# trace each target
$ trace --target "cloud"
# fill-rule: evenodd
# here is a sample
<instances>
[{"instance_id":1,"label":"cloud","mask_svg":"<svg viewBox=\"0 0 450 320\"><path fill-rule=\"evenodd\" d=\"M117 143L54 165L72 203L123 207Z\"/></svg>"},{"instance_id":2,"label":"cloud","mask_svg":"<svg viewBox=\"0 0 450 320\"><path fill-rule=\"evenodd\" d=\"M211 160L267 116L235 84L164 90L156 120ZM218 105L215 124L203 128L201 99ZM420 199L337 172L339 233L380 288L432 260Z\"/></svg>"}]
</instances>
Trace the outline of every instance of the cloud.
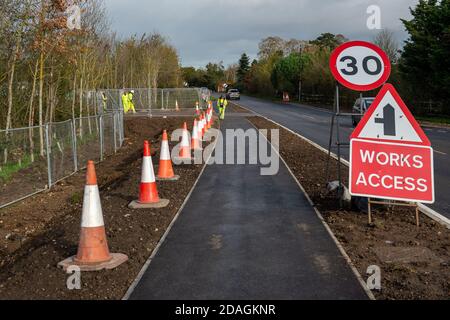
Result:
<instances>
[{"instance_id":1,"label":"cloud","mask_svg":"<svg viewBox=\"0 0 450 320\"><path fill-rule=\"evenodd\" d=\"M112 22L113 29L120 35L125 36L156 31L168 37L172 44L178 49L183 65L203 66L210 61L222 61L226 64L236 62L242 52L246 52L253 57L257 55L259 41L263 38L272 35L288 38L295 38L307 40L316 38L319 34L325 32L340 33L351 39L371 40L377 32L366 28L367 6L378 5L381 9L382 27L393 30L398 40L402 41L407 37L399 18L410 18L409 7L414 7L418 1L414 0L261 0L164 0L157 1L131 0L105 0Z\"/></svg>"}]
</instances>

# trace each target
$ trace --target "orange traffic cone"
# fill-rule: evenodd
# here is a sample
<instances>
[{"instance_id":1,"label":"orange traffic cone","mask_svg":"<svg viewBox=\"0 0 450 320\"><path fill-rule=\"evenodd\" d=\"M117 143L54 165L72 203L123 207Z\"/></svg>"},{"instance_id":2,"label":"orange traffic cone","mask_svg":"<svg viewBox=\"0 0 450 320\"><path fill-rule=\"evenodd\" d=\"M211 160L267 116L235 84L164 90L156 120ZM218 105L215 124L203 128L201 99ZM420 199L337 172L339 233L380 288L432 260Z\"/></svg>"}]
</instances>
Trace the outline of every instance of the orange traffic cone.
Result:
<instances>
[{"instance_id":1,"label":"orange traffic cone","mask_svg":"<svg viewBox=\"0 0 450 320\"><path fill-rule=\"evenodd\" d=\"M191 154L191 149L189 137L189 133L187 128L187 124L188 123L184 122L182 136L181 144L180 145L180 149L178 157L175 158L175 165L190 163L192 159Z\"/></svg>"},{"instance_id":2,"label":"orange traffic cone","mask_svg":"<svg viewBox=\"0 0 450 320\"><path fill-rule=\"evenodd\" d=\"M77 255L69 258L59 263L58 266L66 270L71 266L78 266L81 271L96 271L104 269L112 269L117 267L129 259L126 255L118 253L110 253L108 247L100 199L95 170L95 166L93 161L89 161L87 166L86 183L84 195L82 214L81 231Z\"/></svg>"},{"instance_id":3,"label":"orange traffic cone","mask_svg":"<svg viewBox=\"0 0 450 320\"><path fill-rule=\"evenodd\" d=\"M205 117L205 113L203 111L201 116L202 128L202 137L204 136L207 130L206 125Z\"/></svg>"},{"instance_id":4,"label":"orange traffic cone","mask_svg":"<svg viewBox=\"0 0 450 320\"><path fill-rule=\"evenodd\" d=\"M212 107L210 107L208 113L208 127L211 128L212 128L212 121L213 115L213 111Z\"/></svg>"},{"instance_id":5,"label":"orange traffic cone","mask_svg":"<svg viewBox=\"0 0 450 320\"><path fill-rule=\"evenodd\" d=\"M203 137L203 123L202 118L200 115L198 122L197 121L198 127L198 136L201 141Z\"/></svg>"},{"instance_id":6,"label":"orange traffic cone","mask_svg":"<svg viewBox=\"0 0 450 320\"><path fill-rule=\"evenodd\" d=\"M208 107L205 113L206 127L207 131L208 130L210 129L209 114L209 109L210 111L209 107Z\"/></svg>"},{"instance_id":7,"label":"orange traffic cone","mask_svg":"<svg viewBox=\"0 0 450 320\"><path fill-rule=\"evenodd\" d=\"M196 102L196 115L200 115L199 102Z\"/></svg>"},{"instance_id":8,"label":"orange traffic cone","mask_svg":"<svg viewBox=\"0 0 450 320\"><path fill-rule=\"evenodd\" d=\"M210 127L209 126L209 112L208 110L210 109L206 110L205 115L205 125L206 131L208 131Z\"/></svg>"},{"instance_id":9,"label":"orange traffic cone","mask_svg":"<svg viewBox=\"0 0 450 320\"><path fill-rule=\"evenodd\" d=\"M168 131L164 130L160 155L160 159L158 173L157 180L170 181L174 181L179 180L180 176L174 174L170 152L167 132Z\"/></svg>"},{"instance_id":10,"label":"orange traffic cone","mask_svg":"<svg viewBox=\"0 0 450 320\"><path fill-rule=\"evenodd\" d=\"M169 200L165 199L160 199L158 194L155 176L153 166L150 148L150 144L148 141L144 141L144 150L142 168L141 180L140 187L139 200L134 201L129 204L129 208L134 209L162 208L167 206L169 204Z\"/></svg>"},{"instance_id":11,"label":"orange traffic cone","mask_svg":"<svg viewBox=\"0 0 450 320\"><path fill-rule=\"evenodd\" d=\"M192 135L191 144L192 150L202 150L201 145L200 147L200 142L198 130L198 124L197 120L194 120L193 132Z\"/></svg>"}]
</instances>

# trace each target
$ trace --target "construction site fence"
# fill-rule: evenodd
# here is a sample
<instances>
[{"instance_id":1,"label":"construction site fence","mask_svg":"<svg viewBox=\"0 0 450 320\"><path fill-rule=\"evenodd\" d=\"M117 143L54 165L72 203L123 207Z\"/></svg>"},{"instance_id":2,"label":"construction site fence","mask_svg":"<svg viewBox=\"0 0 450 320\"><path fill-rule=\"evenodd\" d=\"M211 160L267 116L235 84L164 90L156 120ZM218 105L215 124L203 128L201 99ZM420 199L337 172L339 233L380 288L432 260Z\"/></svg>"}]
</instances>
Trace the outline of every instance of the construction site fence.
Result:
<instances>
[{"instance_id":1,"label":"construction site fence","mask_svg":"<svg viewBox=\"0 0 450 320\"><path fill-rule=\"evenodd\" d=\"M113 154L121 147L124 140L124 109L121 95L134 89L133 101L136 111L151 113L159 110L194 109L197 103L201 109L205 109L211 96L210 90L203 88L167 88L163 89L143 88L126 88L120 89L84 90L81 96L84 110L94 116L80 117L60 122L49 123L45 125L4 130L0 130L0 209L35 194L49 189L58 182L85 168L87 161L92 160L96 162L102 161L104 157Z\"/></svg>"},{"instance_id":2,"label":"construction site fence","mask_svg":"<svg viewBox=\"0 0 450 320\"><path fill-rule=\"evenodd\" d=\"M205 88L171 88L163 89L141 88L128 88L126 89L105 89L87 93L90 97L90 104L95 104L100 113L117 110L123 110L122 95L129 92L134 91L133 96L133 104L136 111L141 112L152 113L152 111L158 111L163 110L167 111L181 109L194 109L198 103L199 107L203 109L207 108L211 94L209 90Z\"/></svg>"},{"instance_id":3,"label":"construction site fence","mask_svg":"<svg viewBox=\"0 0 450 320\"><path fill-rule=\"evenodd\" d=\"M49 189L58 182L85 168L88 160L100 162L107 156L114 154L122 146L124 139L124 115L120 110L104 112L95 116L81 117L61 122L50 123L40 126L0 130L0 208L4 207L38 193Z\"/></svg>"}]
</instances>

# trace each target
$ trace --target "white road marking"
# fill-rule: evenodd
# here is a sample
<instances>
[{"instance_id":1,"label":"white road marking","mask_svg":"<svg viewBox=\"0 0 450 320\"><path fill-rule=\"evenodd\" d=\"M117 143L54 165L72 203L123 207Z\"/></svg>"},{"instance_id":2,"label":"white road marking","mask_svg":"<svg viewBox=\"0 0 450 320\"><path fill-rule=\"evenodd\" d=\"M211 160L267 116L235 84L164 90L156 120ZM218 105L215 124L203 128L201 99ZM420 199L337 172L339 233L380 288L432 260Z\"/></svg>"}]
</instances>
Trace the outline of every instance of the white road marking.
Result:
<instances>
[{"instance_id":1,"label":"white road marking","mask_svg":"<svg viewBox=\"0 0 450 320\"><path fill-rule=\"evenodd\" d=\"M446 153L436 150L433 151L435 152L442 155L448 155Z\"/></svg>"},{"instance_id":2,"label":"white road marking","mask_svg":"<svg viewBox=\"0 0 450 320\"><path fill-rule=\"evenodd\" d=\"M299 115L302 117L309 118L307 119L315 120L315 118L311 116L305 115Z\"/></svg>"}]
</instances>

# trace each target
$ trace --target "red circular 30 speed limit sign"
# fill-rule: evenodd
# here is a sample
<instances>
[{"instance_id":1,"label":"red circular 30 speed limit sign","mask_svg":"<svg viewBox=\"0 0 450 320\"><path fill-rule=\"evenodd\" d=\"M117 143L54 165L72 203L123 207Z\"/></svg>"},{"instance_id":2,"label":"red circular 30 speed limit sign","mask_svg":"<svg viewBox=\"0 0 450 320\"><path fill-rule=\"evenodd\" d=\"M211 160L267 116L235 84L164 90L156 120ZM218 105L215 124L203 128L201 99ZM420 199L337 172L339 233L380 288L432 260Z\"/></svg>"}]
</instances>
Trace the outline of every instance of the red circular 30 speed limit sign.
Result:
<instances>
[{"instance_id":1,"label":"red circular 30 speed limit sign","mask_svg":"<svg viewBox=\"0 0 450 320\"><path fill-rule=\"evenodd\" d=\"M377 88L383 85L389 78L391 71L391 66L389 58L384 51L377 46L371 43L362 41L352 41L343 44L334 50L330 59L330 68L336 80L344 86L356 91L369 91Z\"/></svg>"}]
</instances>

